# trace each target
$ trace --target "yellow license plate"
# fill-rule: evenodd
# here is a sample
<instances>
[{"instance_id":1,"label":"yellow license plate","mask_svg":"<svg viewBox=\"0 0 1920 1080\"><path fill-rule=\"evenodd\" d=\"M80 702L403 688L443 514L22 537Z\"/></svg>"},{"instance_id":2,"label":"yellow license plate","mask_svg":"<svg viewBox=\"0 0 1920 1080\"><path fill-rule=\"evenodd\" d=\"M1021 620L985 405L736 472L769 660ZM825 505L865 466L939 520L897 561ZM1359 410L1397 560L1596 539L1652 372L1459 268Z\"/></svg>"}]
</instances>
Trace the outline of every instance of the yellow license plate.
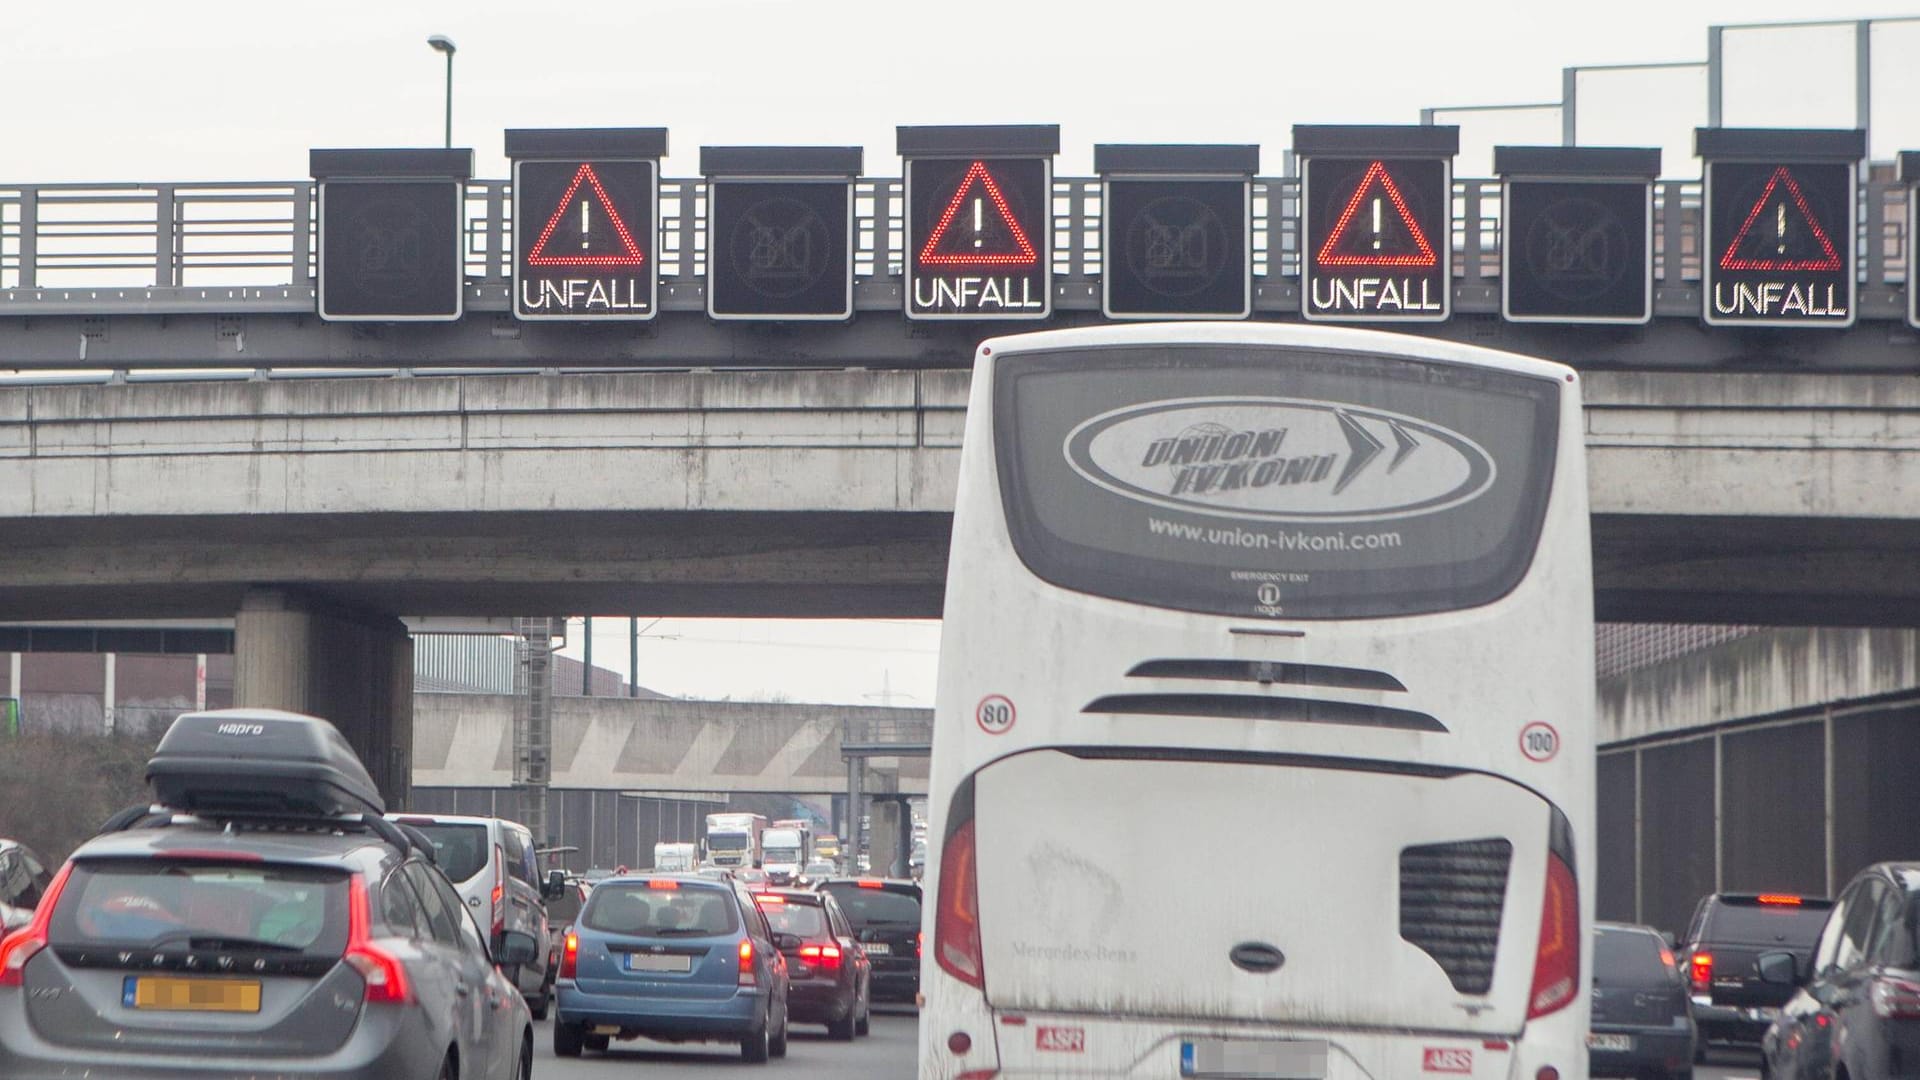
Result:
<instances>
[{"instance_id":1,"label":"yellow license plate","mask_svg":"<svg viewBox=\"0 0 1920 1080\"><path fill-rule=\"evenodd\" d=\"M128 977L123 988L123 1003L130 1008L161 1011L259 1012L261 1005L261 983L256 980L208 979L148 977Z\"/></svg>"}]
</instances>

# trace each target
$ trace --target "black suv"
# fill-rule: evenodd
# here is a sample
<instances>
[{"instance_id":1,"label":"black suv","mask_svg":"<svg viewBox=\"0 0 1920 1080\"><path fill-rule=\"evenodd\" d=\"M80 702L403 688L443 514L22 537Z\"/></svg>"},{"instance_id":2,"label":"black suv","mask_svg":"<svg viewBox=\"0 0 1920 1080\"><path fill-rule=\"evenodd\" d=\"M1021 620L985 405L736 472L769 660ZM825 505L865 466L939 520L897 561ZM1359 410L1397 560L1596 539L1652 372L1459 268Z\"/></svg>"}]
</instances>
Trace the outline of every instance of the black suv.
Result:
<instances>
[{"instance_id":1,"label":"black suv","mask_svg":"<svg viewBox=\"0 0 1920 1080\"><path fill-rule=\"evenodd\" d=\"M921 885L910 880L863 877L829 879L818 884L816 889L834 896L872 965L870 998L874 1001L914 1003L918 995L921 942Z\"/></svg>"},{"instance_id":2,"label":"black suv","mask_svg":"<svg viewBox=\"0 0 1920 1080\"><path fill-rule=\"evenodd\" d=\"M429 860L431 845L382 819L379 795L343 738L325 721L265 709L183 715L163 738L146 774L163 808L131 807L78 849L48 887L29 925L0 940L0 1076L15 1080L92 1075L127 1080L252 1077L296 1067L303 1077L434 1079L455 1075L530 1077L533 1028L525 1001L494 965L531 960L535 940L515 932L491 948L451 885Z\"/></svg>"},{"instance_id":3,"label":"black suv","mask_svg":"<svg viewBox=\"0 0 1920 1080\"><path fill-rule=\"evenodd\" d=\"M1920 1065L1920 863L1883 863L1864 870L1843 890L1820 935L1810 965L1797 954L1781 950L1762 953L1757 962L1764 979L1784 993L1792 994L1763 1043L1764 1075L1777 1080L1827 1080L1831 1077L1861 1078L1912 1075ZM1795 994L1794 983L1805 985Z\"/></svg>"},{"instance_id":4,"label":"black suv","mask_svg":"<svg viewBox=\"0 0 1920 1080\"><path fill-rule=\"evenodd\" d=\"M1793 988L1763 981L1756 962L1762 953L1784 951L1792 954L1803 971L1832 904L1831 900L1784 893L1739 894L1721 893L1703 897L1677 950L1680 967L1687 980L1703 1054L1709 1042L1757 1047L1777 1012L1790 996Z\"/></svg>"}]
</instances>

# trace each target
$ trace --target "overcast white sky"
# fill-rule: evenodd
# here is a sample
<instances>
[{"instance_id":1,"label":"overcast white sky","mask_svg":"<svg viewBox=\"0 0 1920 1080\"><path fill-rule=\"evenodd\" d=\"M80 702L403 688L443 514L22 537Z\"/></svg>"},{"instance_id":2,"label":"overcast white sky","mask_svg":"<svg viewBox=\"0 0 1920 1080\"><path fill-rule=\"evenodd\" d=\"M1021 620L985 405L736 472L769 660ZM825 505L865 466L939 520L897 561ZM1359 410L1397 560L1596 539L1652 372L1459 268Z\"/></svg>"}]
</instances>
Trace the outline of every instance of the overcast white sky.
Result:
<instances>
[{"instance_id":1,"label":"overcast white sky","mask_svg":"<svg viewBox=\"0 0 1920 1080\"><path fill-rule=\"evenodd\" d=\"M895 124L1061 123L1060 174L1086 174L1095 142L1260 142L1267 170L1276 172L1293 123L1415 123L1423 106L1559 101L1563 67L1704 60L1709 24L1899 14L1845 7L1845 0L1483 0L1474 4L1408 0L1312 4L1289 0L959 0L717 0L575 4L496 0L327 0L307 5L241 0L15 0L0 12L0 182L268 180L304 178L310 147L440 145L445 66L424 40L436 32L454 38L454 145L474 148L478 176L505 177L501 132L510 127L668 126L667 176L695 175L701 144L865 144L868 174L897 175ZM642 645L639 682L672 694L930 705L938 638L935 624L665 620ZM1728 124L1852 126L1852 30L1752 33L1729 45ZM1695 176L1684 139L1704 117L1704 79L1686 71L1583 89L1583 141L1664 142L1669 175ZM1876 71L1875 156L1920 145L1915 110L1891 105L1920 99L1920 23L1878 34ZM1497 118L1461 113L1465 150L1557 136L1551 113ZM597 624L595 662L625 672L627 625L624 617Z\"/></svg>"}]
</instances>

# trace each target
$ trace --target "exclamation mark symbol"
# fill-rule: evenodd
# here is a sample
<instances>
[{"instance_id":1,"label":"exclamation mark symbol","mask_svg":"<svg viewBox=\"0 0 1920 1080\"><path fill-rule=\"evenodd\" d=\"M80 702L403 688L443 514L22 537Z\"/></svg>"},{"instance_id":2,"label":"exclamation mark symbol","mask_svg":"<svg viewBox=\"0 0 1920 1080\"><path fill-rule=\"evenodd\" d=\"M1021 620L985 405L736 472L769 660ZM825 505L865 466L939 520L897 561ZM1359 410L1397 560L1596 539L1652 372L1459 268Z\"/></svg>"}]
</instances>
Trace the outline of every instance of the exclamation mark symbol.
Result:
<instances>
[{"instance_id":1,"label":"exclamation mark symbol","mask_svg":"<svg viewBox=\"0 0 1920 1080\"><path fill-rule=\"evenodd\" d=\"M1382 248L1382 200L1376 196L1372 201L1372 228L1374 235L1372 242L1372 248L1377 251Z\"/></svg>"},{"instance_id":2,"label":"exclamation mark symbol","mask_svg":"<svg viewBox=\"0 0 1920 1080\"><path fill-rule=\"evenodd\" d=\"M583 251L588 249L589 239L589 210L590 202L583 198L581 205L582 233L582 240L581 244Z\"/></svg>"},{"instance_id":3,"label":"exclamation mark symbol","mask_svg":"<svg viewBox=\"0 0 1920 1080\"><path fill-rule=\"evenodd\" d=\"M983 200L977 196L973 203L973 228L975 235L972 245L977 249L983 246L982 232L983 228Z\"/></svg>"},{"instance_id":4,"label":"exclamation mark symbol","mask_svg":"<svg viewBox=\"0 0 1920 1080\"><path fill-rule=\"evenodd\" d=\"M1785 201L1777 204L1776 222L1777 254L1784 255L1785 251L1785 245L1784 241L1786 226Z\"/></svg>"}]
</instances>

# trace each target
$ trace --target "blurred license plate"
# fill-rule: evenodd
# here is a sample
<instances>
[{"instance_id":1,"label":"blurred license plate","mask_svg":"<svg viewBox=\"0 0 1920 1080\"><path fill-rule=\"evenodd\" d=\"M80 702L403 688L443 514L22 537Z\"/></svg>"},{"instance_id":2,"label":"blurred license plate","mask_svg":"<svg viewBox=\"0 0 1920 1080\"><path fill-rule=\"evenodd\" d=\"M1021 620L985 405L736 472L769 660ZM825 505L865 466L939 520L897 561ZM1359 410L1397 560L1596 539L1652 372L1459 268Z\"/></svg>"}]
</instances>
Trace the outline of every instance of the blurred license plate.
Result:
<instances>
[{"instance_id":1,"label":"blurred license plate","mask_svg":"<svg viewBox=\"0 0 1920 1080\"><path fill-rule=\"evenodd\" d=\"M1633 1036L1622 1034L1591 1034L1587 1037L1590 1050L1596 1050L1614 1052L1630 1052L1633 1048Z\"/></svg>"},{"instance_id":2,"label":"blurred license plate","mask_svg":"<svg viewBox=\"0 0 1920 1080\"><path fill-rule=\"evenodd\" d=\"M633 953L626 953L626 969L632 971L686 973L690 971L691 958L684 955L664 955Z\"/></svg>"},{"instance_id":3,"label":"blurred license plate","mask_svg":"<svg viewBox=\"0 0 1920 1080\"><path fill-rule=\"evenodd\" d=\"M1318 1040L1287 1041L1269 1040L1200 1039L1183 1041L1181 1053L1181 1077L1230 1079L1237 1080L1324 1080L1327 1074L1328 1043Z\"/></svg>"},{"instance_id":4,"label":"blurred license plate","mask_svg":"<svg viewBox=\"0 0 1920 1080\"><path fill-rule=\"evenodd\" d=\"M891 955L891 951L890 944L875 942L873 943L866 943L863 947L866 952L870 955L877 955L884 956Z\"/></svg>"},{"instance_id":5,"label":"blurred license plate","mask_svg":"<svg viewBox=\"0 0 1920 1080\"><path fill-rule=\"evenodd\" d=\"M129 1008L162 1011L259 1012L261 1005L261 982L254 980L232 980L142 977L128 976L123 982L123 1004Z\"/></svg>"}]
</instances>

